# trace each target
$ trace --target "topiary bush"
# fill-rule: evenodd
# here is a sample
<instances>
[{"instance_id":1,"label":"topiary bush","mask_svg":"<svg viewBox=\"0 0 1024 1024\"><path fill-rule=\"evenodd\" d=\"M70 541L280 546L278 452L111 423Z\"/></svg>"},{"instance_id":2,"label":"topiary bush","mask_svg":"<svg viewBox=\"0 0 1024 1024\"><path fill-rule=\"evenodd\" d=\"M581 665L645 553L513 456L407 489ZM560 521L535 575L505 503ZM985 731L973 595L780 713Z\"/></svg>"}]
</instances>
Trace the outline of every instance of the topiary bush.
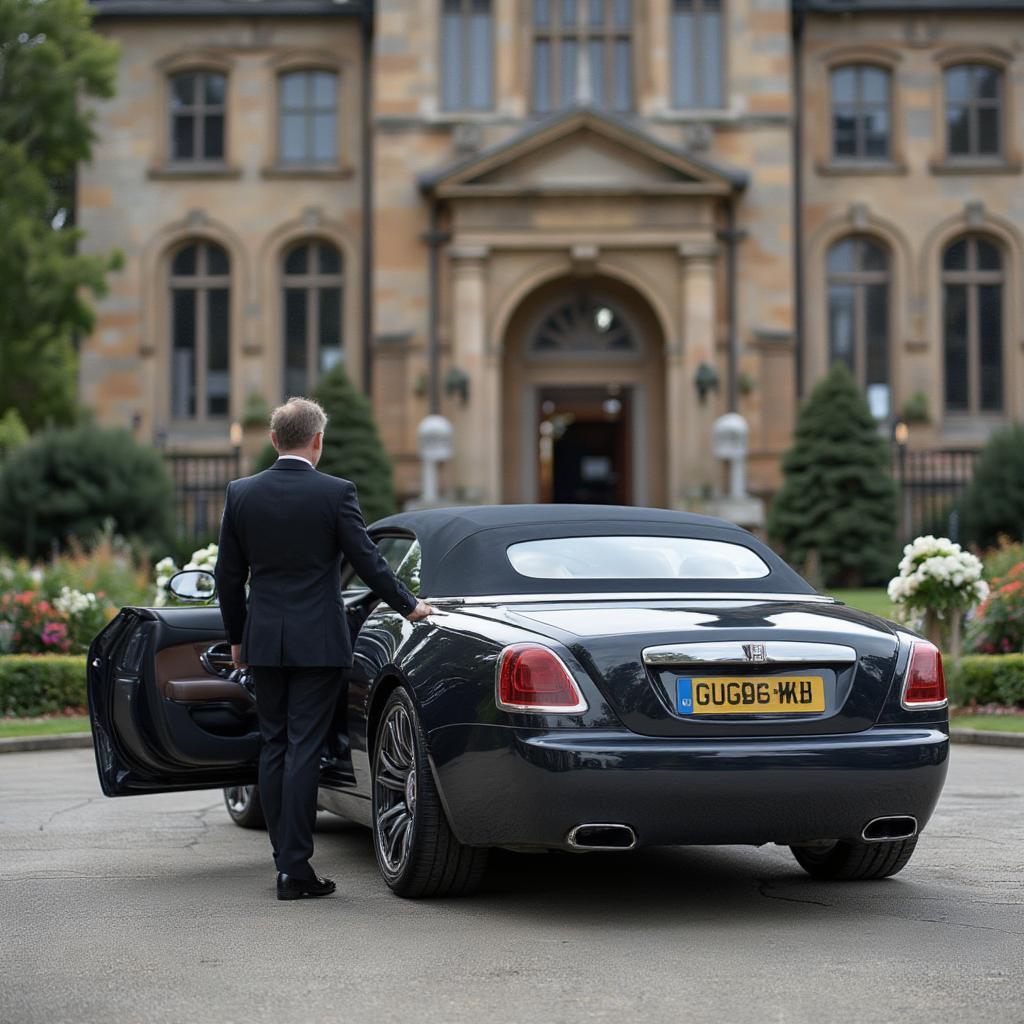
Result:
<instances>
[{"instance_id":1,"label":"topiary bush","mask_svg":"<svg viewBox=\"0 0 1024 1024\"><path fill-rule=\"evenodd\" d=\"M0 715L26 717L56 713L69 708L83 707L86 703L86 655L0 655Z\"/></svg>"},{"instance_id":2,"label":"topiary bush","mask_svg":"<svg viewBox=\"0 0 1024 1024\"><path fill-rule=\"evenodd\" d=\"M896 490L890 474L888 450L862 393L844 364L837 363L811 394L799 412L794 444L783 459L784 482L772 505L767 523L769 536L783 548L788 559L799 567L817 559L826 587L855 587L888 581L897 558L896 529Z\"/></svg>"},{"instance_id":3,"label":"topiary bush","mask_svg":"<svg viewBox=\"0 0 1024 1024\"><path fill-rule=\"evenodd\" d=\"M391 462L377 430L370 401L352 384L342 364L338 364L321 377L313 396L323 407L328 417L323 453L317 468L322 472L347 479L355 483L366 522L370 523L396 511ZM265 469L274 463L278 454L269 442L254 459L254 471Z\"/></svg>"},{"instance_id":4,"label":"topiary bush","mask_svg":"<svg viewBox=\"0 0 1024 1024\"><path fill-rule=\"evenodd\" d=\"M972 480L959 502L961 534L965 541L986 548L996 544L1002 534L1014 540L1024 540L1024 425L1016 424L993 433L978 458Z\"/></svg>"},{"instance_id":5,"label":"topiary bush","mask_svg":"<svg viewBox=\"0 0 1024 1024\"><path fill-rule=\"evenodd\" d=\"M13 453L0 470L0 540L13 554L34 557L69 547L74 538L91 538L111 522L119 535L148 544L165 543L172 531L172 484L157 450L138 444L127 430L84 425L76 427L43 431Z\"/></svg>"}]
</instances>

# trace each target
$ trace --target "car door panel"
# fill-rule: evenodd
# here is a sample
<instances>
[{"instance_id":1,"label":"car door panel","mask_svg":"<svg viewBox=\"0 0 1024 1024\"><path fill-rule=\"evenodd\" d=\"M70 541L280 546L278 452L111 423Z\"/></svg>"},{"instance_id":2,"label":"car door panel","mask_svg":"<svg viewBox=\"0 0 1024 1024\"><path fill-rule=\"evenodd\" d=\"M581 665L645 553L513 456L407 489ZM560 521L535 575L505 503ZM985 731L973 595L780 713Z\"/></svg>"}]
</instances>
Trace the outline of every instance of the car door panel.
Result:
<instances>
[{"instance_id":1,"label":"car door panel","mask_svg":"<svg viewBox=\"0 0 1024 1024\"><path fill-rule=\"evenodd\" d=\"M89 700L101 785L108 796L249 784L255 780L260 740L255 705L246 688L224 676L223 656L207 657L212 645L225 643L219 609L212 605L199 608L126 609L96 638L89 652L88 682Z\"/></svg>"}]
</instances>

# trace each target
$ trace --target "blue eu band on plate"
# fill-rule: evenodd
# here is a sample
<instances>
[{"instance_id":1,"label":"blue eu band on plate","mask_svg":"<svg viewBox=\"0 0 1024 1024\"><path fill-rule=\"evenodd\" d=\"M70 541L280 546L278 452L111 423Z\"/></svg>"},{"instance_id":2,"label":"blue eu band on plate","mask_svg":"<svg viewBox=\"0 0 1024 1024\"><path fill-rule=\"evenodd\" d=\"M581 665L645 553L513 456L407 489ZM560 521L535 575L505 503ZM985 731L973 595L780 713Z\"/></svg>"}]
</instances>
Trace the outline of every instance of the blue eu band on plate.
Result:
<instances>
[{"instance_id":1,"label":"blue eu band on plate","mask_svg":"<svg viewBox=\"0 0 1024 1024\"><path fill-rule=\"evenodd\" d=\"M676 680L676 709L679 714L753 714L774 713L785 714L822 712L825 708L824 680L822 676L802 676L752 677L683 677Z\"/></svg>"}]
</instances>

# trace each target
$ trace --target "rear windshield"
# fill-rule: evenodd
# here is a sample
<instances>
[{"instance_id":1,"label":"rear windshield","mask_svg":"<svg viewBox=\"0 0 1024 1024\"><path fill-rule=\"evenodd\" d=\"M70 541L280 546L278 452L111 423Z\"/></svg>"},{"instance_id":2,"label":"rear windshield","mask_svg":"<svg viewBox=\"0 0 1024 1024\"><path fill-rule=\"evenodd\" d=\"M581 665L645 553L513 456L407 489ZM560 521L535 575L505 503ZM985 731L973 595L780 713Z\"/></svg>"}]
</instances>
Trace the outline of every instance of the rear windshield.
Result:
<instances>
[{"instance_id":1,"label":"rear windshield","mask_svg":"<svg viewBox=\"0 0 1024 1024\"><path fill-rule=\"evenodd\" d=\"M691 538L652 536L586 536L540 539L512 544L506 549L511 566L522 576L541 579L675 579L684 580L707 579L757 579L769 575L770 568L754 551L739 544Z\"/></svg>"}]
</instances>

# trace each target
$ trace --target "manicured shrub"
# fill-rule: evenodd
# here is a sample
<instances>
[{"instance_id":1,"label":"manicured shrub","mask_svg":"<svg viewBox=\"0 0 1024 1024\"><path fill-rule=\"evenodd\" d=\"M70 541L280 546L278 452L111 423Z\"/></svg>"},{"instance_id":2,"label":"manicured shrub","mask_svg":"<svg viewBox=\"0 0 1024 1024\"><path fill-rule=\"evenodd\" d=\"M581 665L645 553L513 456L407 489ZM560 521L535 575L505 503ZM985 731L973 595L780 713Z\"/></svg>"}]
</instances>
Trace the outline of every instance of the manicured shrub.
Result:
<instances>
[{"instance_id":1,"label":"manicured shrub","mask_svg":"<svg viewBox=\"0 0 1024 1024\"><path fill-rule=\"evenodd\" d=\"M24 717L56 713L67 709L86 705L86 659L84 655L0 655L0 715Z\"/></svg>"},{"instance_id":2,"label":"manicured shrub","mask_svg":"<svg viewBox=\"0 0 1024 1024\"><path fill-rule=\"evenodd\" d=\"M127 430L85 426L45 431L15 451L0 470L0 541L16 555L49 556L54 549L67 549L75 538L91 538L110 520L120 535L147 543L164 542L171 530L172 484L157 450L138 444Z\"/></svg>"},{"instance_id":3,"label":"manicured shrub","mask_svg":"<svg viewBox=\"0 0 1024 1024\"><path fill-rule=\"evenodd\" d=\"M958 503L962 536L968 542L981 547L988 547L997 543L1001 534L1015 540L1024 540L1024 424L1014 424L994 433L978 457L972 481Z\"/></svg>"},{"instance_id":4,"label":"manicured shrub","mask_svg":"<svg viewBox=\"0 0 1024 1024\"><path fill-rule=\"evenodd\" d=\"M956 661L949 660L946 664L947 685L952 702L959 705L1000 703L1009 706L1024 705L1024 654L1007 654L1003 655L968 655Z\"/></svg>"},{"instance_id":5,"label":"manicured shrub","mask_svg":"<svg viewBox=\"0 0 1024 1024\"><path fill-rule=\"evenodd\" d=\"M342 365L338 364L321 377L313 396L323 407L329 419L325 434L324 452L317 468L322 472L351 480L357 487L359 499L367 524L396 511L391 462L377 431L371 403L352 383ZM262 470L273 464L278 454L269 442L254 460L254 471Z\"/></svg>"},{"instance_id":6,"label":"manicured shrub","mask_svg":"<svg viewBox=\"0 0 1024 1024\"><path fill-rule=\"evenodd\" d=\"M855 587L887 582L897 560L896 531L896 494L889 468L889 453L862 393L843 364L838 363L814 389L798 415L794 444L783 459L784 482L772 505L768 521L768 535L783 548L789 561L800 567L817 560L826 587Z\"/></svg>"}]
</instances>

